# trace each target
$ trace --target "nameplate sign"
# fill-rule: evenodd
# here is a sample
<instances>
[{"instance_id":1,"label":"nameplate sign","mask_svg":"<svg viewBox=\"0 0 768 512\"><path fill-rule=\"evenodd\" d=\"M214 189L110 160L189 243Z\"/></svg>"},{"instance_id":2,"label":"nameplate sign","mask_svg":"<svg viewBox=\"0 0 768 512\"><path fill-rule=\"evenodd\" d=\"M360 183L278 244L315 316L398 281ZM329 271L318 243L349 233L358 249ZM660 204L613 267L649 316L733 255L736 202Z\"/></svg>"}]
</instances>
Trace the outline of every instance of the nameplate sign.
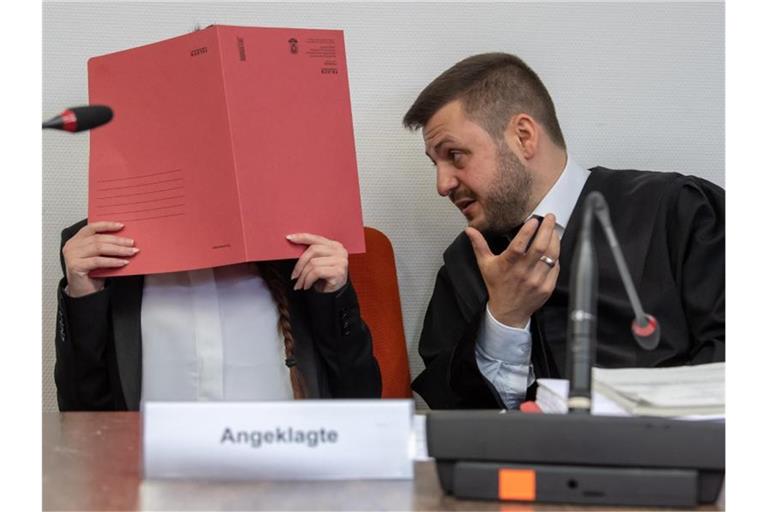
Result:
<instances>
[{"instance_id":1,"label":"nameplate sign","mask_svg":"<svg viewBox=\"0 0 768 512\"><path fill-rule=\"evenodd\" d=\"M144 479L171 478L229 480L259 479L266 480L412 479L413 475L411 444L413 405L412 400L298 400L282 402L148 402L142 406L143 431L142 436Z\"/></svg>"}]
</instances>

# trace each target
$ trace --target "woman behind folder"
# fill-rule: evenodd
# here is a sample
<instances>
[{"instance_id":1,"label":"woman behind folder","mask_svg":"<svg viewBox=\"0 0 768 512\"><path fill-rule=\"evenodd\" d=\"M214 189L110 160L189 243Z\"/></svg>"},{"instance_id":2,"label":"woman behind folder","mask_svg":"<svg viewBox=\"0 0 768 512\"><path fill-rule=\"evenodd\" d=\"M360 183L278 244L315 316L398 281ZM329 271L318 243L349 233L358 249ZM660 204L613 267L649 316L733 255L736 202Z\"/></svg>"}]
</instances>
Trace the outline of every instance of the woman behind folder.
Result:
<instances>
[{"instance_id":1,"label":"woman behind folder","mask_svg":"<svg viewBox=\"0 0 768 512\"><path fill-rule=\"evenodd\" d=\"M185 401L224 400L229 401L380 397L381 391L380 371L373 355L370 332L361 318L355 292L348 280L347 252L340 243L312 234L288 235L291 242L308 246L299 259L250 263L182 272L101 279L88 276L93 269L130 266L131 257L139 251L132 240L119 236L120 222L80 222L62 231L61 262L65 274L58 287L55 378L60 410L137 410L142 400Z\"/></svg>"}]
</instances>

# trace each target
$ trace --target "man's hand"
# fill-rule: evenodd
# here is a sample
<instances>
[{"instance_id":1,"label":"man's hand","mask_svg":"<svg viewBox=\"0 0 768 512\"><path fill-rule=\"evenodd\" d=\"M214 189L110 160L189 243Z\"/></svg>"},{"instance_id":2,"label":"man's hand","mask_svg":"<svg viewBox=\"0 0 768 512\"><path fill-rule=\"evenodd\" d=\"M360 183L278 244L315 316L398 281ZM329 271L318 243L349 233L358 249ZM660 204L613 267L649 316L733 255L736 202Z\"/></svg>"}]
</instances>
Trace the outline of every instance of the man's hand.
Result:
<instances>
[{"instance_id":1,"label":"man's hand","mask_svg":"<svg viewBox=\"0 0 768 512\"><path fill-rule=\"evenodd\" d=\"M316 291L323 293L330 293L340 290L348 281L348 253L342 244L336 241L330 240L318 235L302 233L290 235L286 237L292 243L309 245L298 260L291 275L291 279L297 279L293 290L306 290L313 286Z\"/></svg>"},{"instance_id":2,"label":"man's hand","mask_svg":"<svg viewBox=\"0 0 768 512\"><path fill-rule=\"evenodd\" d=\"M543 220L538 231L539 220L533 218L526 222L505 250L497 256L492 253L483 235L476 229L467 226L465 231L471 242L475 256L489 295L488 306L491 313L499 322L512 327L524 328L533 313L543 305L553 292L559 273L560 240L555 231L555 216L549 213ZM552 267L541 259L545 256L556 262ZM535 238L526 252L526 248L535 233Z\"/></svg>"},{"instance_id":3,"label":"man's hand","mask_svg":"<svg viewBox=\"0 0 768 512\"><path fill-rule=\"evenodd\" d=\"M62 249L66 270L68 285L66 291L70 297L79 297L104 289L104 278L92 278L87 274L93 270L101 268L117 268L122 267L129 263L128 259L140 250L134 247L134 240L109 234L100 234L119 231L125 226L121 223L104 221L89 224L80 229L77 234L68 240Z\"/></svg>"}]
</instances>

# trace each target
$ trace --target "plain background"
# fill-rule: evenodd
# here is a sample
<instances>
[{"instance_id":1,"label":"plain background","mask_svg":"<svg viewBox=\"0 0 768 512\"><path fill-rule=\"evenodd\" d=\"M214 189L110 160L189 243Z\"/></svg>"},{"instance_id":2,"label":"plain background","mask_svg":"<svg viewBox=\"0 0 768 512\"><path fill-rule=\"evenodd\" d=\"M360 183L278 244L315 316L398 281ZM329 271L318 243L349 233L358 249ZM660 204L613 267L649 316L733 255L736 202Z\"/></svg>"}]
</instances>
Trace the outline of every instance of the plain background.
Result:
<instances>
[{"instance_id":1,"label":"plain background","mask_svg":"<svg viewBox=\"0 0 768 512\"><path fill-rule=\"evenodd\" d=\"M344 29L363 209L365 223L388 234L396 251L404 319L413 377L423 368L416 347L422 321L443 250L464 227L464 219L448 200L436 195L433 168L423 153L421 137L402 128L401 117L424 86L446 68L466 56L487 51L505 51L519 55L537 71L553 97L571 157L584 166L668 170L698 175L724 186L725 84L724 39L724 7L722 3L471 3L351 3L347 4L251 3L43 3L43 114L46 118L69 106L87 103L87 58L172 37L212 23L242 25ZM43 410L57 410L53 379L56 285L61 275L58 257L60 230L86 216L88 136L48 132L42 136L43 162L42 300Z\"/></svg>"}]
</instances>

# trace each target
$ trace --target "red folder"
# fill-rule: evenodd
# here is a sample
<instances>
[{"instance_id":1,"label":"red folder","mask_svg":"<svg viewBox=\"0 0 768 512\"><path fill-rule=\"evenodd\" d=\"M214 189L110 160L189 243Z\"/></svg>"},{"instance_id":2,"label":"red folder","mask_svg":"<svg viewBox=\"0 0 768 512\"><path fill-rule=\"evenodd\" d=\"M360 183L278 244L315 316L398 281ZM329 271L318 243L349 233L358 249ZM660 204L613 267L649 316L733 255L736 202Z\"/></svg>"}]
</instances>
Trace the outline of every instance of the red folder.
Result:
<instances>
[{"instance_id":1,"label":"red folder","mask_svg":"<svg viewBox=\"0 0 768 512\"><path fill-rule=\"evenodd\" d=\"M98 271L99 276L145 274L195 269L252 261L297 258L305 248L286 241L286 234L309 232L342 242L351 254L365 251L343 32L330 30L214 26L182 36L88 60L90 103L109 105L115 113L112 122L91 132L89 172L89 221L112 220L126 224L120 235L132 238L141 250L123 269Z\"/></svg>"}]
</instances>

